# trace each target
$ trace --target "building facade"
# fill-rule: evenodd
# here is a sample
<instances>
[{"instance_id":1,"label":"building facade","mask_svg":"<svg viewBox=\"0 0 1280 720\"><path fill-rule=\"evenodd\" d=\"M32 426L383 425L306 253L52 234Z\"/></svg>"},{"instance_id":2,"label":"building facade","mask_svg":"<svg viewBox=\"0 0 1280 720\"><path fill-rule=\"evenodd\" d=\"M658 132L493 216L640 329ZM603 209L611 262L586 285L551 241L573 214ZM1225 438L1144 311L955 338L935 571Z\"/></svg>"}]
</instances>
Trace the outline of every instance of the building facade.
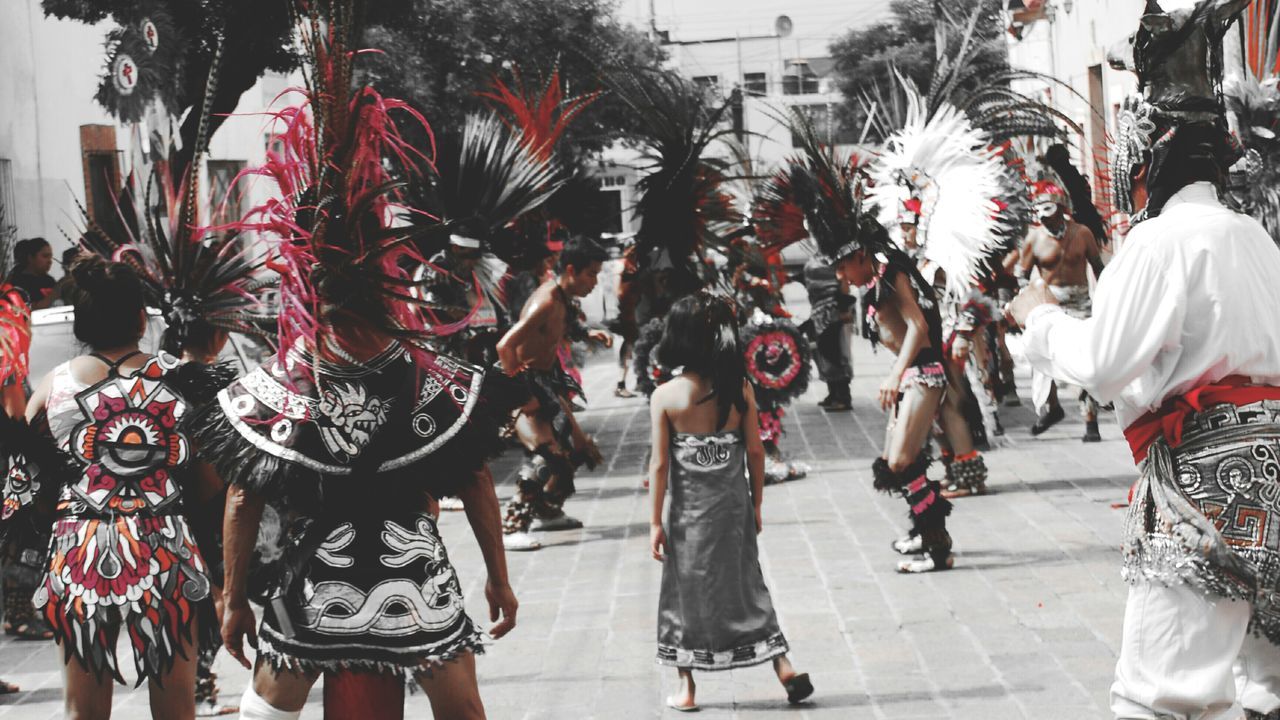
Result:
<instances>
[{"instance_id":1,"label":"building facade","mask_svg":"<svg viewBox=\"0 0 1280 720\"><path fill-rule=\"evenodd\" d=\"M1143 9L1142 3L1131 0L1007 0L1009 23L1008 44L1010 63L1015 68L1034 70L1056 79L1056 83L1028 82L1020 89L1040 94L1073 121L1083 132L1070 136L1070 146L1074 163L1090 180L1100 211L1110 207L1106 177L1107 140L1116 130L1116 115L1124 97L1136 91L1136 79L1132 73L1111 69L1106 58L1108 51L1126 39L1136 28Z\"/></svg>"},{"instance_id":2,"label":"building facade","mask_svg":"<svg viewBox=\"0 0 1280 720\"><path fill-rule=\"evenodd\" d=\"M80 206L99 222L111 213L112 195L132 166L132 158L143 151L150 135L138 125L118 122L93 100L106 60L104 45L111 22L90 25L44 17L40 0L12 0L6 6L6 22L0 22L0 130L0 199L5 225L15 228L18 238L42 236L54 244L55 256L77 239L83 227ZM221 203L230 180L239 170L264 161L271 124L262 114L291 81L284 76L267 75L243 95L235 114L215 133L202 175L202 198ZM247 193L232 193L228 211L250 207L271 188L246 186Z\"/></svg>"}]
</instances>

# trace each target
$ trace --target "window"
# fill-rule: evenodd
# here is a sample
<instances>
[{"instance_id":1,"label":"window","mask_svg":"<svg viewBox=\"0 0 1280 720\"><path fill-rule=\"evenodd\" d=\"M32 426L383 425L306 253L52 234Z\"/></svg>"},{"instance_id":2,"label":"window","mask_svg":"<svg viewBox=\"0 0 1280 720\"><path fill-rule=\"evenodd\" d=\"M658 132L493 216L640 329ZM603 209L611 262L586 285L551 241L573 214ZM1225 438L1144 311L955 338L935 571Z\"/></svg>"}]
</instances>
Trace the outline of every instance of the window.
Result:
<instances>
[{"instance_id":1,"label":"window","mask_svg":"<svg viewBox=\"0 0 1280 720\"><path fill-rule=\"evenodd\" d=\"M617 189L600 191L599 205L604 232L618 234L623 232L622 222L623 204L623 193Z\"/></svg>"},{"instance_id":2,"label":"window","mask_svg":"<svg viewBox=\"0 0 1280 720\"><path fill-rule=\"evenodd\" d=\"M11 233L16 233L17 220L16 215L16 205L12 177L12 162L7 159L0 159L0 242L4 241Z\"/></svg>"},{"instance_id":3,"label":"window","mask_svg":"<svg viewBox=\"0 0 1280 720\"><path fill-rule=\"evenodd\" d=\"M837 145L846 144L855 144L858 140L857 134L845 127L833 106L826 104L814 104L812 105L794 105L794 109L806 115L813 124L819 140L824 143ZM800 138L793 133L791 137L792 147L801 147Z\"/></svg>"},{"instance_id":4,"label":"window","mask_svg":"<svg viewBox=\"0 0 1280 720\"><path fill-rule=\"evenodd\" d=\"M87 210L91 219L113 237L121 237L123 229L116 207L116 196L121 187L117 151L90 151L85 153L84 166L87 174L86 183L89 191Z\"/></svg>"},{"instance_id":5,"label":"window","mask_svg":"<svg viewBox=\"0 0 1280 720\"><path fill-rule=\"evenodd\" d=\"M221 221L231 222L238 221L243 216L242 199L243 188L233 187L233 181L245 169L247 162L238 160L208 160L207 167L212 201L215 212L221 211Z\"/></svg>"},{"instance_id":6,"label":"window","mask_svg":"<svg viewBox=\"0 0 1280 720\"><path fill-rule=\"evenodd\" d=\"M796 72L789 73L783 77L783 95L817 94L819 91L819 79L810 72L804 75L805 70L797 68Z\"/></svg>"},{"instance_id":7,"label":"window","mask_svg":"<svg viewBox=\"0 0 1280 720\"><path fill-rule=\"evenodd\" d=\"M744 82L743 89L746 94L756 96L763 96L767 94L768 90L768 77L766 73L746 73L744 76Z\"/></svg>"},{"instance_id":8,"label":"window","mask_svg":"<svg viewBox=\"0 0 1280 720\"><path fill-rule=\"evenodd\" d=\"M694 76L691 81L698 87L704 91L710 93L714 92L718 93L719 89L719 78L715 75L707 75L705 76Z\"/></svg>"}]
</instances>

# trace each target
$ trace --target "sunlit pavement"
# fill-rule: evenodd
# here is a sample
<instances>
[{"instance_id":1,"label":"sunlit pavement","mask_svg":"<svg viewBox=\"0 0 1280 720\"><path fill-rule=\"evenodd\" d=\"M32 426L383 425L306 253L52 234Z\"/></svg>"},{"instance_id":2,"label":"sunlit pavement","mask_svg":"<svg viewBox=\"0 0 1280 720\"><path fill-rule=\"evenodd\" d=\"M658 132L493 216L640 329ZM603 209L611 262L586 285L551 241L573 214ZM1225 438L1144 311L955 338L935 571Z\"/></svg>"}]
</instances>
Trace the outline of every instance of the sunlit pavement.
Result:
<instances>
[{"instance_id":1,"label":"sunlit pavement","mask_svg":"<svg viewBox=\"0 0 1280 720\"><path fill-rule=\"evenodd\" d=\"M881 442L884 419L871 400L891 357L855 344L854 412L826 415L815 406L825 387L817 380L786 416L785 452L813 467L808 479L766 489L761 562L797 667L811 674L816 690L812 703L790 710L768 666L696 676L701 717L960 718L1106 718L1107 693L1119 638L1125 588L1119 577L1120 504L1135 473L1114 418L1103 418L1101 444L1081 445L1082 424L1072 404L1066 421L1035 440L1027 432L1033 418L1029 407L1001 409L1012 445L988 453L991 494L957 500L950 524L958 553L954 571L923 576L898 576L889 542L908 526L902 500L873 492L869 468ZM607 458L606 467L581 476L567 511L585 522L585 529L544 535L544 550L507 556L520 603L518 628L478 660L482 693L490 718L642 718L677 715L663 706L674 687L676 673L653 663L659 567L647 550L649 508L639 475L649 433L644 400L614 398L615 364L602 355L588 364L585 380L591 408L580 416ZM51 644L0 639L0 677L21 684L23 693L0 697L0 719L61 718L60 651ZM483 565L462 513L447 513L441 526L476 620L486 620ZM116 718L148 718L145 690L116 687ZM235 701L249 676L223 655L218 663L225 700ZM512 451L495 467L502 497L509 495L518 455ZM407 717L431 717L422 693L410 697ZM316 720L322 716L319 685L302 717ZM1030 381L1020 376L1025 404Z\"/></svg>"}]
</instances>

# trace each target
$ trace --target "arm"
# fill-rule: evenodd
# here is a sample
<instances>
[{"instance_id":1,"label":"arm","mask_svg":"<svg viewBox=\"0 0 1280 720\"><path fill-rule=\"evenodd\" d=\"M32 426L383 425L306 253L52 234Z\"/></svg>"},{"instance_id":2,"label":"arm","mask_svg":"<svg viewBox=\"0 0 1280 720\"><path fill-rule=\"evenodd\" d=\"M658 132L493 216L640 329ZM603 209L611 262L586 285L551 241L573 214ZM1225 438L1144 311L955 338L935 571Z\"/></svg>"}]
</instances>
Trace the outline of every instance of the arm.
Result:
<instances>
[{"instance_id":1,"label":"arm","mask_svg":"<svg viewBox=\"0 0 1280 720\"><path fill-rule=\"evenodd\" d=\"M663 401L665 393L660 389L652 395L650 406L651 432L651 443L649 464L651 509L650 532L651 553L655 560L663 561L665 557L666 540L662 523L665 497L669 471L669 454L670 430Z\"/></svg>"},{"instance_id":2,"label":"arm","mask_svg":"<svg viewBox=\"0 0 1280 720\"><path fill-rule=\"evenodd\" d=\"M757 533L762 530L762 517L761 513L765 476L764 468L766 455L760 435L758 409L753 389L749 382L744 382L744 393L747 404L746 411L743 415L741 431L744 439L748 471L754 507Z\"/></svg>"},{"instance_id":3,"label":"arm","mask_svg":"<svg viewBox=\"0 0 1280 720\"><path fill-rule=\"evenodd\" d=\"M1020 280L1029 278L1032 270L1035 264L1035 256L1032 245L1033 239L1029 236L1020 250L1014 274Z\"/></svg>"},{"instance_id":4,"label":"arm","mask_svg":"<svg viewBox=\"0 0 1280 720\"><path fill-rule=\"evenodd\" d=\"M47 400L50 392L52 377L52 373L45 376L38 385L26 405L25 416L28 422L34 426L36 423L36 418L45 412Z\"/></svg>"},{"instance_id":5,"label":"arm","mask_svg":"<svg viewBox=\"0 0 1280 720\"><path fill-rule=\"evenodd\" d=\"M248 570L266 500L237 485L231 487L227 494L223 527L223 544L224 576L223 599L224 610L222 637L229 654L247 668L253 667L244 654L243 641L247 635L251 647L257 648L256 625L254 614L248 603L247 584Z\"/></svg>"},{"instance_id":6,"label":"arm","mask_svg":"<svg viewBox=\"0 0 1280 720\"><path fill-rule=\"evenodd\" d=\"M1186 312L1186 292L1179 274L1168 270L1169 260L1156 254L1157 247L1143 245L1129 247L1108 266L1106 277L1097 284L1092 317L1082 320L1069 317L1055 305L1047 304L1032 308L1025 316L1024 345L1028 359L1035 368L1062 381L1080 386L1104 401L1114 398L1122 389L1145 371L1161 351L1178 351ZM1131 232L1129 243L1134 246L1141 239Z\"/></svg>"},{"instance_id":7,"label":"arm","mask_svg":"<svg viewBox=\"0 0 1280 720\"><path fill-rule=\"evenodd\" d=\"M490 636L496 639L502 637L515 627L518 602L510 586L502 537L502 523L500 506L489 469L486 464L477 472L473 482L466 484L459 492L472 531L482 552L488 576L486 581L485 594L490 607L490 620L495 623L490 629Z\"/></svg>"},{"instance_id":8,"label":"arm","mask_svg":"<svg viewBox=\"0 0 1280 720\"><path fill-rule=\"evenodd\" d=\"M529 361L519 356L519 348L523 347L530 335L538 329L544 326L552 309L551 304L542 300L535 301L532 297L526 306L526 311L523 316L497 343L496 350L506 374L514 376L527 367Z\"/></svg>"},{"instance_id":9,"label":"arm","mask_svg":"<svg viewBox=\"0 0 1280 720\"><path fill-rule=\"evenodd\" d=\"M1081 225L1079 230L1085 244L1086 252L1086 259L1093 271L1096 280L1100 278L1104 267L1101 255L1101 249L1097 240L1092 231Z\"/></svg>"},{"instance_id":10,"label":"arm","mask_svg":"<svg viewBox=\"0 0 1280 720\"><path fill-rule=\"evenodd\" d=\"M199 461L192 466L190 477L191 502L186 507L185 513L189 519L197 544L211 569L215 584L212 591L217 616L220 620L223 615L223 599L221 587L217 587L215 560L221 560L210 556L220 551L218 540L225 510L225 484L210 463Z\"/></svg>"},{"instance_id":11,"label":"arm","mask_svg":"<svg viewBox=\"0 0 1280 720\"><path fill-rule=\"evenodd\" d=\"M915 291L905 274L899 272L894 279L894 292L900 312L906 325L906 330L902 345L891 371L880 387L879 398L882 409L888 410L896 403L902 376L920 351L928 341L928 324L916 300Z\"/></svg>"}]
</instances>

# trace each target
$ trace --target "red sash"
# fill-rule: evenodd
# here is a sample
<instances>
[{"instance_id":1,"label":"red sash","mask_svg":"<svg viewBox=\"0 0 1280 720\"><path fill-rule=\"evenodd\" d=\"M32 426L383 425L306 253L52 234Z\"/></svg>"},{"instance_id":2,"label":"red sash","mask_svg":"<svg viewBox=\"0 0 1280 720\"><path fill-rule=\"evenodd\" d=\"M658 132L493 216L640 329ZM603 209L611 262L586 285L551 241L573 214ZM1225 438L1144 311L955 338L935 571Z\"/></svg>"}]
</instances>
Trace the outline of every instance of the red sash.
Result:
<instances>
[{"instance_id":1,"label":"red sash","mask_svg":"<svg viewBox=\"0 0 1280 720\"><path fill-rule=\"evenodd\" d=\"M1129 444L1136 463L1141 463L1147 456L1150 446L1162 436L1173 449L1181 444L1184 422L1192 414L1219 404L1230 404L1241 406L1264 400L1280 400L1280 387L1250 384L1249 378L1232 374L1215 383L1200 386L1182 395L1168 399L1158 410L1148 412L1124 430L1124 435Z\"/></svg>"}]
</instances>

